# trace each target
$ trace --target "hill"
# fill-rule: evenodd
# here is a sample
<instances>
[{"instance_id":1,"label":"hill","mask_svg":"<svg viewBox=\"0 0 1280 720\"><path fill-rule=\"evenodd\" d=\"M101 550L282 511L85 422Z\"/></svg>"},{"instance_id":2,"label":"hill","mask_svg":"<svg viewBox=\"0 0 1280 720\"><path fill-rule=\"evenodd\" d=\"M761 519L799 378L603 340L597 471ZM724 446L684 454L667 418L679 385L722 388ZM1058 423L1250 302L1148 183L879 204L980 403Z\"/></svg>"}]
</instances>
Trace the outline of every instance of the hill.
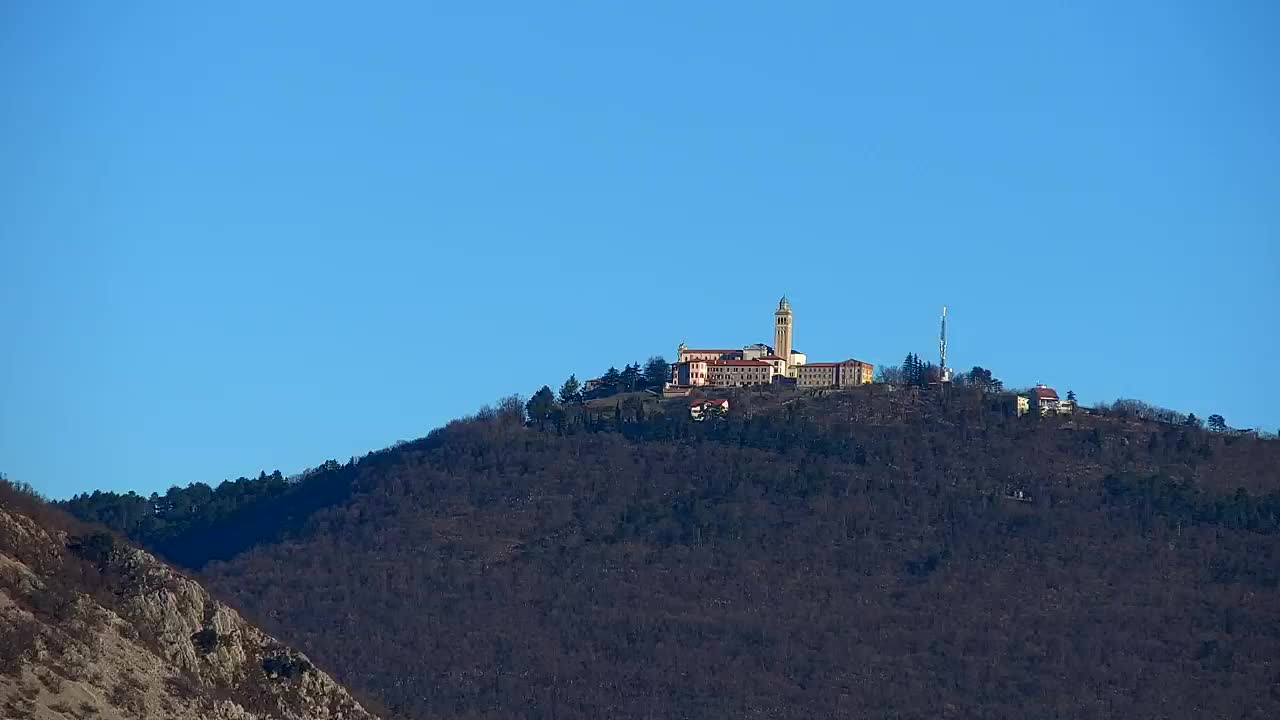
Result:
<instances>
[{"instance_id":1,"label":"hill","mask_svg":"<svg viewBox=\"0 0 1280 720\"><path fill-rule=\"evenodd\" d=\"M354 699L302 655L244 622L235 611L212 599L202 587L143 552L116 541L110 534L82 525L11 484L0 482L0 716L7 719L132 718L322 719L373 720Z\"/></svg>"},{"instance_id":2,"label":"hill","mask_svg":"<svg viewBox=\"0 0 1280 720\"><path fill-rule=\"evenodd\" d=\"M692 423L679 400L658 412L644 403L594 410L571 405L531 428L511 401L408 443L343 464L332 462L292 483L267 477L221 486L204 505L189 505L182 489L156 499L100 494L75 498L68 509L115 525L195 569L214 592L404 718L773 717L1280 717L1280 442L1116 416L1017 417L1005 397L960 389L941 396L876 386L822 397L765 391L735 393L729 417ZM144 520L120 508L141 502L152 507Z\"/></svg>"}]
</instances>

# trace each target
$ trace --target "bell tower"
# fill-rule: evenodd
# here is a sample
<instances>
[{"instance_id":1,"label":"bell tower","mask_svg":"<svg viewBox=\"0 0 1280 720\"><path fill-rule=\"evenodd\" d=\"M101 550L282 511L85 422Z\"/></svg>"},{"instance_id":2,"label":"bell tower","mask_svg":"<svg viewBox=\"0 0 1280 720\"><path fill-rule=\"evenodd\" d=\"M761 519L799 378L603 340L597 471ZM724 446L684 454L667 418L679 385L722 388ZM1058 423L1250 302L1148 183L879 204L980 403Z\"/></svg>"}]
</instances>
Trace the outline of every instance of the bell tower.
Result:
<instances>
[{"instance_id":1,"label":"bell tower","mask_svg":"<svg viewBox=\"0 0 1280 720\"><path fill-rule=\"evenodd\" d=\"M774 336L774 354L789 362L792 350L793 316L788 300L785 295L781 299L775 313Z\"/></svg>"}]
</instances>

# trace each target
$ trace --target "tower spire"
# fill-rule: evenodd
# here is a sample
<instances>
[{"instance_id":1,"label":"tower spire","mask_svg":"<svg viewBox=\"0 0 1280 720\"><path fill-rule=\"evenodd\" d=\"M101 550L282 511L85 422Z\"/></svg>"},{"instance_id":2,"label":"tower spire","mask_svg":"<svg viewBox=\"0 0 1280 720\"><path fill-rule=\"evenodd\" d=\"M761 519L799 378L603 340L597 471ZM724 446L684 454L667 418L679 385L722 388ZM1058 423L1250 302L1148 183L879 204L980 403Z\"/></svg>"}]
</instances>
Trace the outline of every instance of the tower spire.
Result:
<instances>
[{"instance_id":1,"label":"tower spire","mask_svg":"<svg viewBox=\"0 0 1280 720\"><path fill-rule=\"evenodd\" d=\"M789 363L792 350L793 316L788 299L784 294L779 302L778 308L775 313L774 330L774 353Z\"/></svg>"}]
</instances>

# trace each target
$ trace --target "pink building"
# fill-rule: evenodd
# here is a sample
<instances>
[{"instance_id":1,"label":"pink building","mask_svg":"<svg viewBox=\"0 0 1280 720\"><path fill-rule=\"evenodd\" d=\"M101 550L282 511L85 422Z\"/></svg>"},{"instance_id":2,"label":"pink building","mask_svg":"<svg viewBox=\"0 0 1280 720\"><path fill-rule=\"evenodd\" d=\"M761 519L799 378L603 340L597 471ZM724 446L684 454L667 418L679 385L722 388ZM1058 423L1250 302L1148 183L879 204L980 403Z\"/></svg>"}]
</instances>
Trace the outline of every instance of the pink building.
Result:
<instances>
[{"instance_id":1,"label":"pink building","mask_svg":"<svg viewBox=\"0 0 1280 720\"><path fill-rule=\"evenodd\" d=\"M692 360L671 365L671 383L680 386L699 386L706 385L708 381L708 360Z\"/></svg>"}]
</instances>

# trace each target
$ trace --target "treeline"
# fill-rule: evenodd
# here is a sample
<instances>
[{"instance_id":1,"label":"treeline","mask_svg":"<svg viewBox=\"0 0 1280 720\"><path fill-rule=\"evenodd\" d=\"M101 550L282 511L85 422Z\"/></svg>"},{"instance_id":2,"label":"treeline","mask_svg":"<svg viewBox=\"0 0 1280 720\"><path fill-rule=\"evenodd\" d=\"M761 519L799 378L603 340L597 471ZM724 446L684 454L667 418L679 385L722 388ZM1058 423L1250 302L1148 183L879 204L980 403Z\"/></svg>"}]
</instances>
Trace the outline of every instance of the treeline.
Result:
<instances>
[{"instance_id":1,"label":"treeline","mask_svg":"<svg viewBox=\"0 0 1280 720\"><path fill-rule=\"evenodd\" d=\"M122 493L94 491L55 504L80 519L119 531L169 561L186 568L200 568L212 560L227 559L255 545L281 538L317 510L348 498L357 485L361 472L367 472L396 453L397 446L342 463L332 459L295 477L287 479L278 471L221 482L216 488L197 482L184 487L173 486L164 494L139 495L133 492Z\"/></svg>"},{"instance_id":2,"label":"treeline","mask_svg":"<svg viewBox=\"0 0 1280 720\"><path fill-rule=\"evenodd\" d=\"M589 387L580 382L575 375L571 375L563 384L557 394L551 395L551 399L556 400L563 405L567 405L593 399L607 397L618 394L646 390L661 391L666 382L670 380L670 364L661 356L653 356L642 366L638 363L628 364L620 371L612 365L598 378L588 381ZM549 386L543 386L548 394L552 391Z\"/></svg>"},{"instance_id":3,"label":"treeline","mask_svg":"<svg viewBox=\"0 0 1280 720\"><path fill-rule=\"evenodd\" d=\"M160 544L173 537L191 532L195 528L212 525L233 515L245 505L266 498L279 496L287 490L288 484L282 474L277 470L270 474L264 472L254 479L243 477L222 482L215 488L203 482L196 482L184 487L173 486L164 494L153 493L144 497L131 491L123 494L98 491L76 495L61 504L78 517L112 527L133 537L145 538L149 544Z\"/></svg>"}]
</instances>

